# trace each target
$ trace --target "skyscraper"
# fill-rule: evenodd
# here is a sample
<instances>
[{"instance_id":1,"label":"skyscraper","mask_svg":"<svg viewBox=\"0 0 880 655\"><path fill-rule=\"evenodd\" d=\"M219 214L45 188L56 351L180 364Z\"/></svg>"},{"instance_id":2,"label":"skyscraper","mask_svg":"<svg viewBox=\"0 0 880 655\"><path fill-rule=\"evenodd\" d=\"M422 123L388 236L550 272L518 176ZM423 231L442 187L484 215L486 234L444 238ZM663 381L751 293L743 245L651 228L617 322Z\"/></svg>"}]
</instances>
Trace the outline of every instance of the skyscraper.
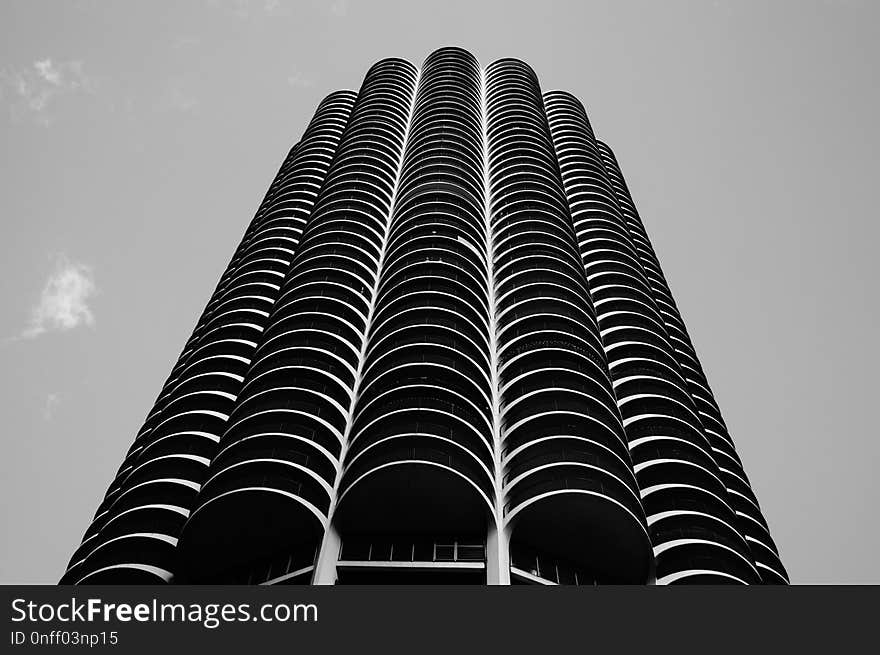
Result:
<instances>
[{"instance_id":1,"label":"skyscraper","mask_svg":"<svg viewBox=\"0 0 880 655\"><path fill-rule=\"evenodd\" d=\"M549 584L786 583L786 573L611 149L595 138L581 102L566 92L541 92L535 73L521 61L503 58L482 69L471 53L448 47L432 53L420 69L400 59L384 59L370 68L359 91L328 95L285 160L61 579L66 583L217 582L312 584L401 583Z\"/></svg>"}]
</instances>

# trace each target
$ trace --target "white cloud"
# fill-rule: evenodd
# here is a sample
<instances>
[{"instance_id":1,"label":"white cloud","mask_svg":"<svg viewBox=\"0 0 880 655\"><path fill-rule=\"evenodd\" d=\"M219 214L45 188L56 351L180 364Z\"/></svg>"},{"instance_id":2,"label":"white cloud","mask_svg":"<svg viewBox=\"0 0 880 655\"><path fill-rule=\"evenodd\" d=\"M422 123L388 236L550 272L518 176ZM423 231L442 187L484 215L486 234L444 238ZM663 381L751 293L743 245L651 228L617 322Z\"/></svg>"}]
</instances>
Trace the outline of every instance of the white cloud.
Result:
<instances>
[{"instance_id":1,"label":"white cloud","mask_svg":"<svg viewBox=\"0 0 880 655\"><path fill-rule=\"evenodd\" d=\"M94 326L95 322L94 314L88 305L89 300L97 292L91 268L83 264L72 262L62 255L56 258L55 269L46 282L38 302L32 309L29 325L22 334L22 338L31 339L53 330L66 331L82 325Z\"/></svg>"},{"instance_id":2,"label":"white cloud","mask_svg":"<svg viewBox=\"0 0 880 655\"><path fill-rule=\"evenodd\" d=\"M34 67L42 78L51 84L57 86L61 85L61 72L54 67L51 60L47 58L47 59L34 62Z\"/></svg>"},{"instance_id":3,"label":"white cloud","mask_svg":"<svg viewBox=\"0 0 880 655\"><path fill-rule=\"evenodd\" d=\"M95 82L84 70L83 62L78 60L55 62L50 58L35 61L30 67L18 70L7 67L0 70L0 95L7 103L12 117L16 120L29 115L39 124L47 126L51 123L52 118L49 112L50 105L60 96L78 93L92 93L95 89Z\"/></svg>"}]
</instances>

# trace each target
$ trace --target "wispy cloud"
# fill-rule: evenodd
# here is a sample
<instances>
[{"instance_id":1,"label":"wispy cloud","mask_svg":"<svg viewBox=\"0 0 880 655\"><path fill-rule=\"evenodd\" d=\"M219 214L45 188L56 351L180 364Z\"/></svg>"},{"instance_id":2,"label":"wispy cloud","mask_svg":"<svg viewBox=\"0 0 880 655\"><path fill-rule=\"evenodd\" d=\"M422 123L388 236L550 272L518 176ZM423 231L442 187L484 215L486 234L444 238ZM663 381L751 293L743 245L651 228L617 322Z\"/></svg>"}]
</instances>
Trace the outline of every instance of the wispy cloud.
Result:
<instances>
[{"instance_id":1,"label":"wispy cloud","mask_svg":"<svg viewBox=\"0 0 880 655\"><path fill-rule=\"evenodd\" d=\"M57 393L48 393L43 406L42 413L44 420L51 421L54 417L61 402L61 395Z\"/></svg>"},{"instance_id":2,"label":"wispy cloud","mask_svg":"<svg viewBox=\"0 0 880 655\"><path fill-rule=\"evenodd\" d=\"M55 87L61 85L61 71L56 68L50 59L34 61L34 67L41 78ZM81 65L77 67L81 69Z\"/></svg>"},{"instance_id":3,"label":"wispy cloud","mask_svg":"<svg viewBox=\"0 0 880 655\"><path fill-rule=\"evenodd\" d=\"M70 261L65 255L55 256L55 267L44 286L39 299L32 309L29 324L19 338L32 339L52 330L65 331L84 325L93 326L95 322L95 317L88 303L97 290L92 269L84 264Z\"/></svg>"},{"instance_id":4,"label":"wispy cloud","mask_svg":"<svg viewBox=\"0 0 880 655\"><path fill-rule=\"evenodd\" d=\"M50 58L34 61L29 67L21 69L5 67L0 71L0 97L8 106L12 119L19 120L29 116L40 125L48 126L52 120L50 108L60 96L78 93L93 93L96 86L94 79L87 75L82 61L76 60L55 62Z\"/></svg>"},{"instance_id":5,"label":"wispy cloud","mask_svg":"<svg viewBox=\"0 0 880 655\"><path fill-rule=\"evenodd\" d=\"M300 71L298 71L288 77L287 81L290 86L297 88L308 88L314 86L315 80L313 76L304 73Z\"/></svg>"}]
</instances>

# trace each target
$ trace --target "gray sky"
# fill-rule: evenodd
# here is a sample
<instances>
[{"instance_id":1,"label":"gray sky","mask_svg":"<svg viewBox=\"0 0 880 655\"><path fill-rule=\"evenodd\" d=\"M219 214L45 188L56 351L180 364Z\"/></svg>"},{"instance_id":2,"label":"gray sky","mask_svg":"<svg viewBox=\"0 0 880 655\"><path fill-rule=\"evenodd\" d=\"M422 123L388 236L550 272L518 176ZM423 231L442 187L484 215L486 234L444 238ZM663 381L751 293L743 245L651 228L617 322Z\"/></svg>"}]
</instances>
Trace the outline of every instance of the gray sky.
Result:
<instances>
[{"instance_id":1,"label":"gray sky","mask_svg":"<svg viewBox=\"0 0 880 655\"><path fill-rule=\"evenodd\" d=\"M485 64L502 56L519 57L534 66L545 89L569 89L585 103L597 135L615 150L793 582L880 582L877 464L880 460L880 436L871 417L878 368L876 262L880 95L880 3L840 0L820 2L403 2L220 0L184 3L8 0L0 5L0 303L0 360L4 439L0 465L3 537L0 541L0 583L56 583L278 167L322 97L337 88L357 88L372 61L398 55L419 64L430 51L445 44L467 47Z\"/></svg>"}]
</instances>

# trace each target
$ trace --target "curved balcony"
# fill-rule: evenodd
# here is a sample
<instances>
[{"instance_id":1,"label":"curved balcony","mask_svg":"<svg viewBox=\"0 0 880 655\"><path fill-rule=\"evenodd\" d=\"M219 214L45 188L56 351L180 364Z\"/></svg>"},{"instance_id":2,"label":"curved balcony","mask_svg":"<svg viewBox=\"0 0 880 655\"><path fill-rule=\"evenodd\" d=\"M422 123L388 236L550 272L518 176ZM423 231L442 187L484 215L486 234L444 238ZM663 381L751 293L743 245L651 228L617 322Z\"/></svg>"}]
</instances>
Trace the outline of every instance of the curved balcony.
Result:
<instances>
[{"instance_id":1,"label":"curved balcony","mask_svg":"<svg viewBox=\"0 0 880 655\"><path fill-rule=\"evenodd\" d=\"M581 104L569 94L552 93L543 97L551 133L559 159L560 170L593 300L626 432L646 513L652 515L689 506L716 517L724 526L736 523L717 465L703 431L703 425L685 381L685 377L648 277L640 245L634 242ZM743 537L734 531L730 546L713 550L714 569L751 582L756 577ZM652 526L651 536L656 556L658 581L672 579L676 566L700 568L686 557L677 556L689 548L664 550L664 540ZM652 391L631 381L638 377L655 380ZM718 542L731 536L718 533L708 540ZM651 456L643 446L650 439ZM744 558L747 564L745 573L741 569ZM714 523L705 530L716 530Z\"/></svg>"},{"instance_id":2,"label":"curved balcony","mask_svg":"<svg viewBox=\"0 0 880 655\"><path fill-rule=\"evenodd\" d=\"M459 49L445 48L430 55L424 64L419 91L415 99L410 137L404 158L370 336L365 353L362 383L354 414L334 521L345 536L357 533L388 534L469 534L484 531L494 503L492 418L489 370L489 313L486 275L487 259L483 207L482 152L479 67L471 55Z\"/></svg>"},{"instance_id":3,"label":"curved balcony","mask_svg":"<svg viewBox=\"0 0 880 655\"><path fill-rule=\"evenodd\" d=\"M487 69L487 110L489 145L489 177L492 190L498 300L498 340L505 461L505 513L514 544L525 545L579 569L585 578L617 582L645 582L651 573L653 559L645 521L600 338L585 276L534 72L517 60L500 60Z\"/></svg>"},{"instance_id":4,"label":"curved balcony","mask_svg":"<svg viewBox=\"0 0 880 655\"><path fill-rule=\"evenodd\" d=\"M349 121L275 305L260 346L256 351L195 509L182 534L179 548L185 572L195 581L223 580L226 571L269 556L269 550L284 547L315 550L325 527L343 445L349 409L378 269L416 74L414 67L400 60L382 60L368 71ZM200 552L210 544L212 555L208 559Z\"/></svg>"},{"instance_id":5,"label":"curved balcony","mask_svg":"<svg viewBox=\"0 0 880 655\"><path fill-rule=\"evenodd\" d=\"M607 473L605 466L577 466L568 460L557 465L535 469L530 475L534 480L520 482L511 491L507 519L512 535L512 543L526 543L574 564L599 582L610 584L644 584L652 575L653 561L650 542L641 517L641 509L625 482Z\"/></svg>"},{"instance_id":6,"label":"curved balcony","mask_svg":"<svg viewBox=\"0 0 880 655\"><path fill-rule=\"evenodd\" d=\"M624 224L637 247L639 260L644 268L653 294L661 308L661 313L666 329L676 346L675 355L685 373L686 383L685 388L690 394L699 412L706 436L727 488L729 501L736 511L739 529L749 547L763 582L771 584L787 584L787 574L779 559L775 545L766 528L766 523L733 448L732 442L697 356L642 223L635 208L614 155L605 143L596 141L597 151L619 205Z\"/></svg>"},{"instance_id":7,"label":"curved balcony","mask_svg":"<svg viewBox=\"0 0 880 655\"><path fill-rule=\"evenodd\" d=\"M170 556L184 519L195 505L196 496L241 387L248 364L262 334L303 227L312 210L316 193L328 170L354 104L355 93L339 92L327 97L318 108L300 143L293 149L279 171L187 343L110 488L82 545L89 555L77 551L63 582L112 583L116 581L158 582L173 579L176 564Z\"/></svg>"},{"instance_id":8,"label":"curved balcony","mask_svg":"<svg viewBox=\"0 0 880 655\"><path fill-rule=\"evenodd\" d=\"M183 566L185 580L195 583L208 583L220 580L226 570L245 564L263 550L276 550L281 543L291 547L314 547L319 543L326 524L325 509L312 503L308 498L319 495L292 477L290 467L281 469L245 472L219 480L215 486L217 490L204 500L188 519L182 531L178 548L178 557Z\"/></svg>"},{"instance_id":9,"label":"curved balcony","mask_svg":"<svg viewBox=\"0 0 880 655\"><path fill-rule=\"evenodd\" d=\"M759 580L758 571L751 559L749 549L742 546L741 537L736 527L717 518L717 513L699 509L699 498L691 506L652 514L648 508L651 531L657 562L657 573L658 583L671 582L710 583L706 577L709 573L703 573L695 580L690 580L690 574L676 578L677 573L696 570L714 572L722 583L738 582L744 584L751 584Z\"/></svg>"}]
</instances>

